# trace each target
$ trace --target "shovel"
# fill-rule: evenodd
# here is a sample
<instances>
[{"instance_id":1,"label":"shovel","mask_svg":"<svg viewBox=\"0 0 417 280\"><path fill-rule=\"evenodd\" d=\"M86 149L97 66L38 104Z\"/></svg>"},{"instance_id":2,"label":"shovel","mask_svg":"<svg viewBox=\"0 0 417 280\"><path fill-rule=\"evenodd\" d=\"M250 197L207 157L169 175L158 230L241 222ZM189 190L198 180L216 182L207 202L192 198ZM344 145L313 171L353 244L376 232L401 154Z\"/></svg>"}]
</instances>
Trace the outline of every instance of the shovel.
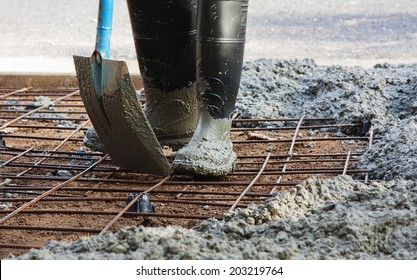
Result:
<instances>
[{"instance_id":1,"label":"shovel","mask_svg":"<svg viewBox=\"0 0 417 280\"><path fill-rule=\"evenodd\" d=\"M94 127L107 152L114 163L120 167L160 176L165 176L169 174L170 166L154 133L143 111L130 77L126 63L122 61L109 60L110 44L110 38L112 26L113 6L114 0L100 0L99 7L96 44L95 49L91 57L73 56L80 92L85 108Z\"/></svg>"}]
</instances>

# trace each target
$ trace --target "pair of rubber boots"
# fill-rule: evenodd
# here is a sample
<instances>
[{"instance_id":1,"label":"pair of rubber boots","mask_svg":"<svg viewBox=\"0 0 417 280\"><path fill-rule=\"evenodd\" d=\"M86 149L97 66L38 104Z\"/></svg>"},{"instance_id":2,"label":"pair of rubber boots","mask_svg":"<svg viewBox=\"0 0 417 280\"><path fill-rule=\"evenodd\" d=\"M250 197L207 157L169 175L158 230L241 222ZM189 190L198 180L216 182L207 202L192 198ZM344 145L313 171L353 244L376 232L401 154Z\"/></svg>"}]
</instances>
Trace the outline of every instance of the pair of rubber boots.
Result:
<instances>
[{"instance_id":1,"label":"pair of rubber boots","mask_svg":"<svg viewBox=\"0 0 417 280\"><path fill-rule=\"evenodd\" d=\"M230 138L231 118L234 108L239 87L244 49L248 0L127 0L139 66L145 89L145 113L161 145L168 145L175 148L183 147L176 152L172 168L179 173L193 174L207 176L219 176L228 174L233 170L236 158Z\"/></svg>"}]
</instances>

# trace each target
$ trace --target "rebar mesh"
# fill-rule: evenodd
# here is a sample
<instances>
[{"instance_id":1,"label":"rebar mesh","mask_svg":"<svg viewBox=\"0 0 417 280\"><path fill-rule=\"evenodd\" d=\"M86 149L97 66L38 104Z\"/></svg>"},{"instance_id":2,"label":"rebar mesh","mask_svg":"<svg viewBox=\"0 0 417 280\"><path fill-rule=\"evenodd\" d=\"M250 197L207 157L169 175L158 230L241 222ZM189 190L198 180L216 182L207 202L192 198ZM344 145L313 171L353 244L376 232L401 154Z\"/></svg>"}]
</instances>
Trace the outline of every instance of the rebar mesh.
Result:
<instances>
[{"instance_id":1,"label":"rebar mesh","mask_svg":"<svg viewBox=\"0 0 417 280\"><path fill-rule=\"evenodd\" d=\"M349 174L368 180L368 170L357 170L352 166L376 138L371 137L335 136L339 129L358 125L354 124L337 124L334 119L293 118L249 120L235 119L232 131L232 138L238 158L234 173L221 178L199 178L172 173L166 179L125 170L113 165L108 155L92 151L83 146L83 137L87 128L91 126L77 89L36 89L28 88L18 89L2 88L0 92L0 132L5 144L0 146L0 181L2 193L0 200L0 258L10 253L19 254L30 248L40 247L48 240L74 240L80 237L116 230L129 225L163 226L178 225L190 228L207 218L221 219L226 211L247 206L252 203L259 203L273 196L277 192L293 187L310 176L325 177ZM127 213L127 197L129 193L149 192L157 213ZM170 148L164 146L168 159L172 161Z\"/></svg>"}]
</instances>

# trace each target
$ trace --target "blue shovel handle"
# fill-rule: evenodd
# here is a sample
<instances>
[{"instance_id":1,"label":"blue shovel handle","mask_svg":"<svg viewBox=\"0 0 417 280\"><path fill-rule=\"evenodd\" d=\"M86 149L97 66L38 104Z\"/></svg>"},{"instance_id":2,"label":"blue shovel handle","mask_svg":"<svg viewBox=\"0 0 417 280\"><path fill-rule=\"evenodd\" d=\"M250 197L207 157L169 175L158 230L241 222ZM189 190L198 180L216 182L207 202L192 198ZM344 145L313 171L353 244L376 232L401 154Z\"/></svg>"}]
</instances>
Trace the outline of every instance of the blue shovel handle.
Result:
<instances>
[{"instance_id":1,"label":"blue shovel handle","mask_svg":"<svg viewBox=\"0 0 417 280\"><path fill-rule=\"evenodd\" d=\"M97 27L96 44L95 48L100 54L103 59L108 59L110 55L110 41L112 29L112 22L113 14L114 0L100 0L99 5L98 20Z\"/></svg>"}]
</instances>

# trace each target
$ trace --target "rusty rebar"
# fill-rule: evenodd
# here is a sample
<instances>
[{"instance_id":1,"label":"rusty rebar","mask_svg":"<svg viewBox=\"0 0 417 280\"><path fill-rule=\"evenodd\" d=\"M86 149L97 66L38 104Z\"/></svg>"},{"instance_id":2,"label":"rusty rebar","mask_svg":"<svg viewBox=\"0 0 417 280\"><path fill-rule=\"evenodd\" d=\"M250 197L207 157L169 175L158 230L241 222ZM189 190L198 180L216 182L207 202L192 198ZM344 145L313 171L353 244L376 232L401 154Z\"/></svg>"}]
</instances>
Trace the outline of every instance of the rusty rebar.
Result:
<instances>
[{"instance_id":1,"label":"rusty rebar","mask_svg":"<svg viewBox=\"0 0 417 280\"><path fill-rule=\"evenodd\" d=\"M62 111L52 110L54 111L48 110L41 110L36 113L41 114L86 114L86 111L82 110L83 111L78 111L68 110ZM1 110L0 108L0 113L14 113L12 114L27 113L31 111L31 110L22 109L6 110ZM14 125L17 126L24 126L22 125Z\"/></svg>"},{"instance_id":2,"label":"rusty rebar","mask_svg":"<svg viewBox=\"0 0 417 280\"><path fill-rule=\"evenodd\" d=\"M39 111L49 107L62 100L69 97L79 93L79 90L78 90L64 96L51 101L35 109L16 118L11 121L8 122L0 127L0 131L6 128L10 125L27 117Z\"/></svg>"},{"instance_id":3,"label":"rusty rebar","mask_svg":"<svg viewBox=\"0 0 417 280\"><path fill-rule=\"evenodd\" d=\"M95 166L102 162L104 159L108 157L108 155L107 154L93 164L88 168L87 169L71 178L60 184L59 184L43 194L37 197L21 206L5 217L0 220L0 224L2 224L6 221L28 208L30 206L34 204L50 194L56 191L66 185L76 180L83 175L88 172Z\"/></svg>"},{"instance_id":4,"label":"rusty rebar","mask_svg":"<svg viewBox=\"0 0 417 280\"><path fill-rule=\"evenodd\" d=\"M1 243L0 244L0 248L18 249L39 249L43 247L45 245L37 245L19 244Z\"/></svg>"},{"instance_id":5,"label":"rusty rebar","mask_svg":"<svg viewBox=\"0 0 417 280\"><path fill-rule=\"evenodd\" d=\"M18 230L39 231L47 231L72 232L91 233L96 234L100 232L100 230L98 229L86 228L66 227L51 227L35 226L31 226L11 225L0 225L0 229L5 230Z\"/></svg>"},{"instance_id":6,"label":"rusty rebar","mask_svg":"<svg viewBox=\"0 0 417 280\"><path fill-rule=\"evenodd\" d=\"M39 130L73 130L74 128L75 127L65 126L56 126L38 125L10 125L9 128L29 128ZM83 128L82 130L87 130L87 128Z\"/></svg>"},{"instance_id":7,"label":"rusty rebar","mask_svg":"<svg viewBox=\"0 0 417 280\"><path fill-rule=\"evenodd\" d=\"M294 127L265 127L245 128L237 128L233 127L230 132L236 132L257 131L280 131L293 130L296 128ZM343 128L348 127L363 126L360 124L335 124L331 125L322 125L306 126L302 126L298 129L303 130L321 129L332 128Z\"/></svg>"},{"instance_id":8,"label":"rusty rebar","mask_svg":"<svg viewBox=\"0 0 417 280\"><path fill-rule=\"evenodd\" d=\"M237 196L241 194L241 192L223 191L207 191L195 190L191 191L177 190L179 191L171 190L157 190L152 193L159 194L169 194L174 195L180 193L191 195L204 195L211 196L215 195L230 196ZM41 201L78 201L101 200L105 201L106 199L112 201L116 198L110 197L101 197L99 198L78 196L80 197L60 198L45 198ZM96 189L95 192L112 193L118 192L122 193L139 192L144 192L146 189L118 189L115 188L111 189ZM31 201L33 198L0 198L0 202L12 202ZM265 192L251 192L246 194L246 196L261 197L269 197L270 195ZM84 191L89 189L89 187L82 188L78 187L76 188L64 188L61 190L70 191ZM13 193L13 190L23 190L23 188L15 187L14 186L8 188L2 187L1 190ZM48 190L51 188L45 187L32 187L28 186L26 190ZM282 186L294 186L302 181L296 181L298 182L281 183ZM270 183L266 186L271 186L275 185L275 183ZM250 182L244 185L247 186ZM256 182L254 186L257 186Z\"/></svg>"},{"instance_id":9,"label":"rusty rebar","mask_svg":"<svg viewBox=\"0 0 417 280\"><path fill-rule=\"evenodd\" d=\"M52 150L52 151L56 151L60 149L72 136L79 132L79 130L90 122L89 120L88 120L81 124L75 129L65 138L53 149ZM46 160L47 158L48 157L43 157L34 164L35 166L40 164ZM32 170L34 168L29 168L22 172L17 175L18 177L23 175ZM46 154L48 154L47 152Z\"/></svg>"},{"instance_id":10,"label":"rusty rebar","mask_svg":"<svg viewBox=\"0 0 417 280\"><path fill-rule=\"evenodd\" d=\"M297 142L305 142L336 141L347 141L351 140L358 141L367 141L370 139L367 137L363 137L357 136L359 137L330 137L306 138L298 139ZM285 143L292 142L292 140L286 139L272 139L270 140L236 140L232 141L234 145L235 144L255 144L260 143L258 144L265 143ZM376 137L373 139L381 139L381 137Z\"/></svg>"},{"instance_id":11,"label":"rusty rebar","mask_svg":"<svg viewBox=\"0 0 417 280\"><path fill-rule=\"evenodd\" d=\"M233 211L237 206L240 201L259 179L263 172L266 166L267 165L271 155L271 153L268 153L266 157L265 161L263 165L256 176L255 177L247 187L241 194L229 210L229 211Z\"/></svg>"},{"instance_id":12,"label":"rusty rebar","mask_svg":"<svg viewBox=\"0 0 417 280\"><path fill-rule=\"evenodd\" d=\"M11 163L17 159L32 151L35 148L33 147L30 148L22 152L10 159L1 164L0 163L0 168L3 167L4 167Z\"/></svg>"},{"instance_id":13,"label":"rusty rebar","mask_svg":"<svg viewBox=\"0 0 417 280\"><path fill-rule=\"evenodd\" d=\"M31 87L27 87L17 90L14 91L0 96L0 99L5 99L5 98L16 94L19 93L25 92L30 90L34 88L30 86Z\"/></svg>"},{"instance_id":14,"label":"rusty rebar","mask_svg":"<svg viewBox=\"0 0 417 280\"><path fill-rule=\"evenodd\" d=\"M92 189L84 193L83 196L86 197L93 193L95 190L99 188L99 186L100 186L105 182L98 182ZM111 173L105 177L105 179L109 179L113 177L116 173L116 172L120 170L119 166L118 168L117 166L116 170Z\"/></svg>"},{"instance_id":15,"label":"rusty rebar","mask_svg":"<svg viewBox=\"0 0 417 280\"><path fill-rule=\"evenodd\" d=\"M288 170L284 172L280 171L272 171L264 172L264 175L299 175L320 174L340 174L343 169L343 168L331 168L327 169L314 169L306 170L292 171L288 171ZM354 170L348 170L347 172L348 174L355 173L364 173L372 171L368 169L364 170L360 170L356 169ZM232 174L230 175L233 176L252 175L255 173L253 172L236 172Z\"/></svg>"},{"instance_id":16,"label":"rusty rebar","mask_svg":"<svg viewBox=\"0 0 417 280\"><path fill-rule=\"evenodd\" d=\"M188 185L186 184L205 186L229 186L236 185L238 186L243 185L247 185L251 181L232 180L234 181L169 181L164 184L169 186L174 185ZM114 184L141 185L152 185L156 184L155 180L143 181L139 180L125 179L113 179L97 178L81 177L76 181L83 182L103 182L107 183ZM29 175L18 177L14 174L0 173L0 178L11 179L27 180L34 181L42 180L49 181L64 181L68 179L64 177L51 176L39 175ZM267 186L271 184L266 182L259 182L258 185L263 185Z\"/></svg>"},{"instance_id":17,"label":"rusty rebar","mask_svg":"<svg viewBox=\"0 0 417 280\"><path fill-rule=\"evenodd\" d=\"M10 135L6 134L1 136L4 138L27 139L43 140L48 141L62 141L66 139L64 138L59 137L41 136L21 135L14 134ZM81 138L71 138L65 141L77 142L81 142L84 140Z\"/></svg>"},{"instance_id":18,"label":"rusty rebar","mask_svg":"<svg viewBox=\"0 0 417 280\"><path fill-rule=\"evenodd\" d=\"M369 139L368 150L372 149L374 136L373 128L372 125L369 131ZM369 177L369 173L368 171L365 175L365 184L368 184Z\"/></svg>"},{"instance_id":19,"label":"rusty rebar","mask_svg":"<svg viewBox=\"0 0 417 280\"><path fill-rule=\"evenodd\" d=\"M50 197L53 195L49 195L48 197L43 199L42 201L47 202L90 202L94 201L107 202L113 202L126 201L126 197L90 197L74 196ZM176 203L178 201L182 202L191 201L196 202L200 200L205 201L218 198L212 198L208 197L199 199L195 198L191 199L175 199L167 200L155 198L155 201ZM18 203L23 202L30 201L34 198L26 197L22 197L20 198L0 198L0 202L5 202ZM247 199L260 198L266 198L272 196L267 193L253 193L248 192L245 196L252 197ZM235 192L231 193L206 193L205 195L211 196L215 195L234 196L239 196L242 192ZM173 192L165 192L161 193L159 192L155 194L173 194ZM187 193L190 195L202 195L204 194L198 193ZM235 199L231 198L228 199L224 198L224 200L228 200L235 201ZM25 211L21 213L25 213L30 210ZM8 213L11 211L4 210ZM222 204L220 206L228 206ZM4 211L0 213L5 213Z\"/></svg>"},{"instance_id":20,"label":"rusty rebar","mask_svg":"<svg viewBox=\"0 0 417 280\"><path fill-rule=\"evenodd\" d=\"M349 151L347 156L346 159L346 160L342 174L343 176L347 174L348 169L350 161L351 153L351 151Z\"/></svg>"},{"instance_id":21,"label":"rusty rebar","mask_svg":"<svg viewBox=\"0 0 417 280\"><path fill-rule=\"evenodd\" d=\"M288 152L288 156L285 161L285 163L281 171L281 172L285 173L287 169L289 163L293 155L293 151L295 147L295 145L296 139L302 123L304 119L305 115L303 115L300 119L295 130L292 140L290 148ZM282 174L276 181L277 185L273 187L270 193L271 194L272 194L276 191L278 184L280 184L282 180L283 176Z\"/></svg>"},{"instance_id":22,"label":"rusty rebar","mask_svg":"<svg viewBox=\"0 0 417 280\"><path fill-rule=\"evenodd\" d=\"M248 123L259 122L284 122L295 121L299 122L300 118L273 118L269 119L236 119L231 122L236 123L246 122ZM335 121L335 118L304 118L305 121Z\"/></svg>"},{"instance_id":23,"label":"rusty rebar","mask_svg":"<svg viewBox=\"0 0 417 280\"><path fill-rule=\"evenodd\" d=\"M86 117L79 118L61 117L37 117L30 116L23 118L28 120L45 121L84 121L89 119ZM16 118L13 116L1 116L1 119L10 119L14 120ZM52 111L51 113L53 113Z\"/></svg>"},{"instance_id":24,"label":"rusty rebar","mask_svg":"<svg viewBox=\"0 0 417 280\"><path fill-rule=\"evenodd\" d=\"M51 155L57 155L57 158L59 158L59 155L67 155L61 158L67 159L71 156L82 156L78 159L86 159L84 157L102 156L102 153L96 152L85 152L63 151L50 151ZM324 154L320 153L314 154L293 154L293 158L306 157L331 157L329 158L341 157L345 158L347 154L345 153L328 153ZM264 158L264 155L238 155L238 160L249 159ZM4 147L0 146L0 152L5 150L10 151L17 151L15 152L25 151L26 149L19 148L13 147ZM271 155L271 159L282 158L287 158L289 154L285 153L286 154L275 154ZM34 154L38 153L43 155L46 152L43 150L36 150L36 149L31 152ZM356 152L351 154L351 156L360 156L364 154ZM26 155L29 157L38 157L35 155ZM74 130L74 127L70 128Z\"/></svg>"},{"instance_id":25,"label":"rusty rebar","mask_svg":"<svg viewBox=\"0 0 417 280\"><path fill-rule=\"evenodd\" d=\"M85 169L86 165L68 164L62 165L56 164L36 164L29 162L18 161L20 162L8 163L8 166L15 167L37 168L40 169L60 169L72 171L80 171ZM27 150L23 150L24 155L27 157L37 157L41 156L44 158L62 160L66 159L83 161L90 162L92 159L92 154L86 154L82 156L73 156L69 157L65 156L54 156L49 154L27 154ZM317 159L303 160L298 160L292 159L291 162L294 163L311 163L318 162L322 163L339 162L344 162L346 159L324 159L317 156ZM258 171L254 168L250 168L240 167L246 165L261 165L263 162L257 162L253 161L249 162L240 160L236 164L236 170L243 171ZM108 172L119 173L123 172L125 173L130 171L116 167L96 167L93 171L100 172ZM269 160L270 165L284 164L287 163L287 160L279 161ZM0 154L13 155L17 155L22 154L17 152L9 152L0 150ZM358 161L358 158L351 158L351 161ZM355 156L355 157L359 156L351 153L351 157ZM303 155L298 155L299 158L303 157ZM1 166L2 161L0 161ZM346 153L344 156L346 157Z\"/></svg>"},{"instance_id":26,"label":"rusty rebar","mask_svg":"<svg viewBox=\"0 0 417 280\"><path fill-rule=\"evenodd\" d=\"M28 215L49 215L53 214L70 215L79 215L110 216L114 216L120 212L114 211L98 211L76 210L28 210L21 214ZM215 218L221 221L222 216L199 215L185 214L156 213L148 213L130 212L124 213L124 217L144 217L148 216L164 218L187 219L195 219L202 220L211 218ZM0 213L4 213L4 210L0 210Z\"/></svg>"}]
</instances>

